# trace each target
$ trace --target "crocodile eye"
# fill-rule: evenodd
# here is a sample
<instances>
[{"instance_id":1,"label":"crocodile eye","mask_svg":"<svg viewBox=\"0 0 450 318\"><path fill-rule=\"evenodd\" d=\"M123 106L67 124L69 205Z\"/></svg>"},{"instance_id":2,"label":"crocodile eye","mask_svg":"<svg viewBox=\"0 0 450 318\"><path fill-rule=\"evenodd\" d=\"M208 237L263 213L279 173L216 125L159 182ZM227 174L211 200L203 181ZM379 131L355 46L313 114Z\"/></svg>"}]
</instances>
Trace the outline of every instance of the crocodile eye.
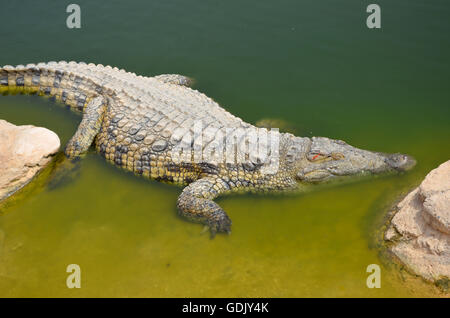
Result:
<instances>
[{"instance_id":1,"label":"crocodile eye","mask_svg":"<svg viewBox=\"0 0 450 318\"><path fill-rule=\"evenodd\" d=\"M307 155L307 159L312 162L321 162L329 158L330 156L326 154L324 154L317 152L312 152Z\"/></svg>"},{"instance_id":2,"label":"crocodile eye","mask_svg":"<svg viewBox=\"0 0 450 318\"><path fill-rule=\"evenodd\" d=\"M340 160L345 158L345 156L341 153L337 152L333 152L330 154L326 154L318 152L313 152L315 151L308 153L307 158L308 160L315 163L324 162L332 160Z\"/></svg>"}]
</instances>

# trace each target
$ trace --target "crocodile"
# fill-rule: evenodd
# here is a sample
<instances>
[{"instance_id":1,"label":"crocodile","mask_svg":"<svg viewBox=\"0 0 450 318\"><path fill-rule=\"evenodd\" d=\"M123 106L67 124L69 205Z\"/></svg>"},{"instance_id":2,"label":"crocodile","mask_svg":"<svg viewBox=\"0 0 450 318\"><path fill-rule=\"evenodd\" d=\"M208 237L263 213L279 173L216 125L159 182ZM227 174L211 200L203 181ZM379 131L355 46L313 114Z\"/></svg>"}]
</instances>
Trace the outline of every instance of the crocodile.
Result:
<instances>
[{"instance_id":1,"label":"crocodile","mask_svg":"<svg viewBox=\"0 0 450 318\"><path fill-rule=\"evenodd\" d=\"M272 192L296 190L310 183L327 182L332 179L355 175L374 174L392 171L405 171L414 166L415 160L411 156L398 153L391 154L360 149L352 146L341 140L319 137L301 137L285 132L271 135L267 128L254 126L231 114L212 99L192 88L193 80L186 76L169 74L147 77L113 67L93 64L62 61L14 66L7 65L0 68L0 91L4 94L26 93L49 97L83 115L75 133L65 146L64 152L70 160L80 158L94 144L97 152L108 161L119 167L145 177L184 186L176 204L179 215L192 221L204 224L210 231L212 236L221 232L230 233L232 223L226 212L213 200L222 194L239 191ZM260 155L259 150L269 146L267 142L253 148L240 160L224 160L221 156L211 157L196 154L214 144L212 153L223 154L222 149L228 155L233 148L221 148L231 133L237 149L243 144L249 148L270 135L276 146L265 152L266 156ZM200 124L209 131L202 130L202 143L195 143L195 125ZM243 130L257 132L251 142L234 132ZM178 157L180 144L190 147L183 160Z\"/></svg>"}]
</instances>

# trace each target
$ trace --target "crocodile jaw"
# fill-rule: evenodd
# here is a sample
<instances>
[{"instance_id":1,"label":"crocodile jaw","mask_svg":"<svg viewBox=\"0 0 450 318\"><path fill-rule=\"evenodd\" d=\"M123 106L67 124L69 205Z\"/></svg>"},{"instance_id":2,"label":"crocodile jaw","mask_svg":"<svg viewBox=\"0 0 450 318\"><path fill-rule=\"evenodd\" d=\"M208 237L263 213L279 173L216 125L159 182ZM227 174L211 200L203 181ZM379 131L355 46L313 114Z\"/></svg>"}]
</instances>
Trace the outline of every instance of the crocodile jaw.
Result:
<instances>
[{"instance_id":1,"label":"crocodile jaw","mask_svg":"<svg viewBox=\"0 0 450 318\"><path fill-rule=\"evenodd\" d=\"M312 137L309 150L305 153L304 157L299 160L297 167L296 177L298 181L315 183L329 180L339 176L350 176L370 174L377 174L395 171L406 171L411 169L417 162L410 156L402 154L388 154L360 149L352 146L340 140L335 140L322 137Z\"/></svg>"}]
</instances>

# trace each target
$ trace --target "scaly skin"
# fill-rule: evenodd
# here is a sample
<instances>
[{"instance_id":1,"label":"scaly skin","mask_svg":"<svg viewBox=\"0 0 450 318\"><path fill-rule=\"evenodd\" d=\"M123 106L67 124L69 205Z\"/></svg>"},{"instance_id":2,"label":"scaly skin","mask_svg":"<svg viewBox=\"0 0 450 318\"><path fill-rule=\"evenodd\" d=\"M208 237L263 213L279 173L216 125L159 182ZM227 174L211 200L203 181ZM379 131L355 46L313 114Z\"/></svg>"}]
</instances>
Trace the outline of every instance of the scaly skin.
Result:
<instances>
[{"instance_id":1,"label":"scaly skin","mask_svg":"<svg viewBox=\"0 0 450 318\"><path fill-rule=\"evenodd\" d=\"M149 178L186 185L177 202L179 213L190 220L208 225L213 235L217 232L230 232L231 220L213 199L227 192L244 190L263 191L295 190L300 183L317 182L338 176L360 174L366 172L376 173L392 170L406 170L414 165L414 160L407 156L398 154L390 155L357 149L343 142L326 138L301 138L288 133L280 134L279 149L279 164L276 172L267 173L262 170L268 163L227 163L220 161L194 160L194 152L188 161L180 162L173 160L174 146L188 133L194 134L194 123L201 121L203 127L212 128L212 132L204 138L203 148L225 138L216 131L224 128L241 129L254 129L260 132L266 132L265 128L257 128L230 114L205 95L188 87L193 82L185 76L164 74L154 77L144 77L108 66L70 62L52 62L0 68L0 92L6 93L17 92L51 96L84 115L75 134L66 146L65 153L70 158L76 158L86 152L93 142L100 154L115 165Z\"/></svg>"}]
</instances>

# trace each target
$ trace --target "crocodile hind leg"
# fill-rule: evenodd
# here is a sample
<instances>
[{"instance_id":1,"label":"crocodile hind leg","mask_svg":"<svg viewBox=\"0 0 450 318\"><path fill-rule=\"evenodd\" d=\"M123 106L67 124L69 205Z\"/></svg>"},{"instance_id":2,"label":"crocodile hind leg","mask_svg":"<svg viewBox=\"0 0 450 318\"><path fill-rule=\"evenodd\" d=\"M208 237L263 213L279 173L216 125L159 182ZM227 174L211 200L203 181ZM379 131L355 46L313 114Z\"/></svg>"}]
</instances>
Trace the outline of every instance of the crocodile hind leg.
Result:
<instances>
[{"instance_id":1,"label":"crocodile hind leg","mask_svg":"<svg viewBox=\"0 0 450 318\"><path fill-rule=\"evenodd\" d=\"M82 120L76 132L66 145L65 152L66 156L71 159L75 159L88 150L97 134L99 133L104 115L106 111L106 102L104 98L100 96L97 96L90 101L85 107Z\"/></svg>"},{"instance_id":2,"label":"crocodile hind leg","mask_svg":"<svg viewBox=\"0 0 450 318\"><path fill-rule=\"evenodd\" d=\"M178 210L180 215L192 221L203 224L209 227L212 237L214 237L217 232L222 232L231 233L231 220L218 204L213 201L218 195L229 190L229 185L219 178L207 177L196 181L187 186L182 192L177 201Z\"/></svg>"}]
</instances>

